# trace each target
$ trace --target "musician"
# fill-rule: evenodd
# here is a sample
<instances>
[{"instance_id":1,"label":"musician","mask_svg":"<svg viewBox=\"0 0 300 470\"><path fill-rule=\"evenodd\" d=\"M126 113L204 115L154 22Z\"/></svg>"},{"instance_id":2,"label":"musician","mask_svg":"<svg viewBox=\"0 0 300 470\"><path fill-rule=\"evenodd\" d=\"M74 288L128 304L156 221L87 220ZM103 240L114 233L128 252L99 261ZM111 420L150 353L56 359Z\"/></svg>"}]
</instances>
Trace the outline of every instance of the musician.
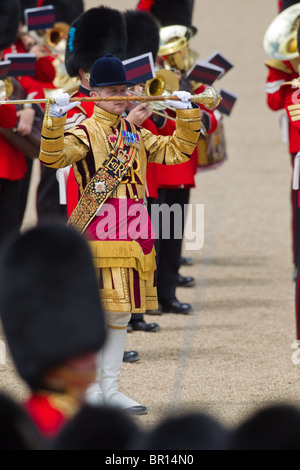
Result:
<instances>
[{"instance_id":1,"label":"musician","mask_svg":"<svg viewBox=\"0 0 300 470\"><path fill-rule=\"evenodd\" d=\"M195 279L190 276L185 277L180 275L179 271L181 263L182 240L185 221L184 214L184 207L189 203L190 195L190 189L195 187L195 176L197 169L198 156L196 148L192 155L190 161L179 167L168 168L159 166L157 173L158 200L151 199L149 206L151 211L152 204L164 205L170 207L176 204L180 204L182 216L181 224L182 228L181 238L175 237L174 231L170 235L170 239L164 241L160 235L156 241L158 273L158 288L159 310L147 312L157 314L162 313L189 314L192 309L192 304L177 300L177 287L191 287L195 285ZM158 21L161 27L178 24L196 30L192 25L193 2L186 0L182 1L156 0L151 2L140 0L137 9L143 11L147 11L153 14ZM202 120L208 132L212 133L216 128L217 122L212 111L204 110L202 106ZM167 121L159 132L162 136L172 134L174 127L172 121ZM183 88L191 86L184 78L185 70L178 67L177 72ZM157 62L164 64L163 59L158 51ZM204 91L204 86L194 91L196 93Z\"/></svg>"},{"instance_id":2,"label":"musician","mask_svg":"<svg viewBox=\"0 0 300 470\"><path fill-rule=\"evenodd\" d=\"M266 89L267 105L272 111L285 110L287 116L290 121L287 123L288 129L289 151L291 159L291 167L294 168L294 161L296 153L299 151L299 133L296 127L291 124L290 112L292 103L291 96L293 92L290 86L288 91L286 86L282 89L282 85L295 79L299 76L298 67L300 63L299 56L294 59L281 61L275 58L270 58L266 63L268 70ZM297 277L298 269L300 265L300 210L298 206L298 191L293 190L291 184L292 228L292 245L293 261L295 269L294 272L294 281ZM283 2L282 10L285 10L291 2ZM283 122L283 130L285 127L285 119Z\"/></svg>"},{"instance_id":3,"label":"musician","mask_svg":"<svg viewBox=\"0 0 300 470\"><path fill-rule=\"evenodd\" d=\"M94 380L96 369L96 354L103 346L106 335L104 315L99 297L97 280L89 247L83 237L76 231L62 224L53 224L44 226L40 225L10 240L5 245L0 261L0 301L1 321L10 352L19 375L28 387L28 393L23 406L43 436L50 439L56 436L66 422L76 414L84 404L86 387Z\"/></svg>"},{"instance_id":4,"label":"musician","mask_svg":"<svg viewBox=\"0 0 300 470\"><path fill-rule=\"evenodd\" d=\"M137 10L129 10L124 13L127 32L127 38L126 59L130 59L151 52L155 63L159 45L159 24L151 13ZM149 107L144 103L136 104L132 103L128 103L126 112L128 121L135 125L141 126L156 135L160 135L159 126L165 126L167 119L156 115L152 113ZM147 323L144 318L144 313L132 313L128 328L134 331L155 332L159 330L160 326L155 322ZM158 165L148 161L146 180L146 195L148 199L158 197L156 181L157 179ZM138 86L132 90L143 95L143 86ZM170 135L176 130L174 126Z\"/></svg>"},{"instance_id":5,"label":"musician","mask_svg":"<svg viewBox=\"0 0 300 470\"><path fill-rule=\"evenodd\" d=\"M30 53L35 55L37 59L36 66L36 74L32 77L28 77L16 78L22 87L27 91L30 85L30 91L27 95L28 99L33 98L40 98L42 93L44 96L44 90L55 88L52 81L55 79L56 71L53 65L54 58L51 57L45 46L38 42L37 37L28 32L25 25L24 12L26 8L34 8L36 1L30 2L27 0L20 0L21 10L21 15L17 37L13 44L4 50L4 57L10 53ZM41 117L43 114L43 107L29 104L22 108L18 113L19 120L18 127L18 133L23 136L27 136L31 135L37 112ZM20 194L21 202L19 213L19 223L22 224L23 219L26 207L31 177L33 160L29 155L26 155L27 172L25 177L22 181L21 196Z\"/></svg>"},{"instance_id":6,"label":"musician","mask_svg":"<svg viewBox=\"0 0 300 470\"><path fill-rule=\"evenodd\" d=\"M0 139L1 148L0 159L0 242L14 231L18 231L21 226L20 214L22 202L22 194L21 196L22 185L28 171L26 159L24 153L15 147L1 134ZM4 51L8 49L15 41L18 33L19 24L21 13L19 2L15 0L8 0L1 2L0 13L1 17L0 34L0 44L1 58L4 58ZM11 106L6 105L1 107L2 123L2 127L9 128L17 127L20 134L25 137L30 134L35 115L42 108L38 105L32 108L25 107L17 113ZM43 90L35 84L33 80L28 77L23 77L19 81L28 97L44 98Z\"/></svg>"},{"instance_id":7,"label":"musician","mask_svg":"<svg viewBox=\"0 0 300 470\"><path fill-rule=\"evenodd\" d=\"M125 59L127 39L126 26L122 13L117 10L102 6L90 9L72 22L71 27L76 29L76 35L72 41L69 37L65 58L65 65L69 76L73 78L78 77L81 84L79 90L72 95L72 98L77 98L79 100L90 95L89 75L93 64L98 58L110 53L121 59ZM94 102L84 102L68 111L65 130L70 129L75 126L81 124L88 118L92 117L94 110ZM70 217L78 202L80 196L79 189L75 176L73 167L64 170L68 171L67 186L67 209L68 217ZM138 352L134 350L124 351L123 362L134 362L140 359ZM95 387L91 387L87 394L89 402L93 402L94 390ZM98 28L102 29L102 34L98 35ZM53 171L54 170L45 167L46 170Z\"/></svg>"},{"instance_id":8,"label":"musician","mask_svg":"<svg viewBox=\"0 0 300 470\"><path fill-rule=\"evenodd\" d=\"M283 83L280 88L279 95L284 105L289 121L291 133L294 137L293 141L294 145L294 152L292 156L294 160L297 154L300 150L300 102L299 98L300 94L300 88L299 75L295 79ZM299 268L300 264L298 263L297 275L295 279L296 281L296 330L297 340L300 341L300 277ZM299 191L297 190L292 191L296 194L295 201L296 214L299 216L300 210L300 206ZM295 232L295 243L299 251L300 239L300 230ZM298 45L297 47L300 55L300 28L299 26L297 37ZM299 183L299 174L294 177ZM299 64L300 62L300 56L299 57Z\"/></svg>"},{"instance_id":9,"label":"musician","mask_svg":"<svg viewBox=\"0 0 300 470\"><path fill-rule=\"evenodd\" d=\"M155 136L145 129L136 127L121 117L126 107L126 101L102 101L96 102L93 116L82 124L64 133L66 118L65 114L74 104L69 104L69 95L58 96L55 100L56 104L51 106L52 126L48 127L45 119L42 134L40 160L47 166L57 168L73 165L82 197L68 222L89 237L94 256L94 262L99 275L100 294L104 308L107 313L107 323L109 327L109 336L102 352L100 386L106 402L138 414L145 414L148 409L118 391L118 379L121 369L126 337L126 328L132 312L144 312L149 308L157 308L157 296L155 284L155 272L156 268L153 231L144 206L146 169L148 160L163 164L178 164L188 160L198 141L200 130L200 108L191 105L189 92L176 92L179 100L170 102L177 110L177 126L174 135L169 137ZM90 85L92 89L91 97L111 97L115 95L126 96L126 88L134 84L127 81L125 69L121 61L109 54L95 62L91 70ZM137 220L140 228L136 231L132 230ZM106 209L113 219L106 220ZM91 204L91 197L99 201L95 204ZM102 212L97 209L106 202Z\"/></svg>"}]
</instances>

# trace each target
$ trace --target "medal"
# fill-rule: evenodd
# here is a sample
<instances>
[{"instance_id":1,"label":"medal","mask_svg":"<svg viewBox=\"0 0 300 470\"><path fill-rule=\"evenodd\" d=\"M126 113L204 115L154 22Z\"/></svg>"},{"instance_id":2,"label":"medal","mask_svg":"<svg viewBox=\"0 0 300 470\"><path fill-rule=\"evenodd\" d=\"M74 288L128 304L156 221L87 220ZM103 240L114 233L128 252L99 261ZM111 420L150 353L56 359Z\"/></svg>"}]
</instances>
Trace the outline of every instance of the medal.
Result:
<instances>
[{"instance_id":1,"label":"medal","mask_svg":"<svg viewBox=\"0 0 300 470\"><path fill-rule=\"evenodd\" d=\"M122 131L123 136L123 140L126 146L130 146L135 148L140 149L140 142L139 135L132 132L124 131Z\"/></svg>"}]
</instances>

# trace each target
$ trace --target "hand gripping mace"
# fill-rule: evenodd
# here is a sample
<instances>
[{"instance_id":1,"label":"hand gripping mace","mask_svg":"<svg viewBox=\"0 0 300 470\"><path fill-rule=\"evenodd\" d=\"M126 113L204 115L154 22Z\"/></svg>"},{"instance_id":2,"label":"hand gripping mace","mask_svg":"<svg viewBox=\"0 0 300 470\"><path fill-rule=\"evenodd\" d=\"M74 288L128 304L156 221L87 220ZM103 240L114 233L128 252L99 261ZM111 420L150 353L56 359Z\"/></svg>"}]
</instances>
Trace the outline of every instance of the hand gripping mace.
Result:
<instances>
[{"instance_id":1,"label":"hand gripping mace","mask_svg":"<svg viewBox=\"0 0 300 470\"><path fill-rule=\"evenodd\" d=\"M101 97L92 97L70 98L70 102L74 102L78 101L85 102L110 101L116 101L120 102L125 101L144 102L159 101L161 102L169 100L176 101L182 101L176 96L171 95L167 97L165 96L123 96ZM201 104L206 108L212 110L216 108L219 104L222 99L221 95L212 87L207 87L204 92L197 95L191 95L191 102ZM0 105L11 104L17 105L32 104L47 104L48 106L55 103L55 99L51 97L47 99L25 100L14 100L0 101Z\"/></svg>"}]
</instances>

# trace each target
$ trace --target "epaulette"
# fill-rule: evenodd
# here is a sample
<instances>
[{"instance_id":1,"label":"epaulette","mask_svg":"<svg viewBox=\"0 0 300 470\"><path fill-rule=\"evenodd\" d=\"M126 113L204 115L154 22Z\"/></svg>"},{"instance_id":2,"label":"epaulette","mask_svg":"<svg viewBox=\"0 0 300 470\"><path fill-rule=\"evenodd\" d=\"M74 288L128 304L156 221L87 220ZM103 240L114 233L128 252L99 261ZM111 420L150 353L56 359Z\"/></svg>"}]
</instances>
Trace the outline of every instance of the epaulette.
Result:
<instances>
[{"instance_id":1,"label":"epaulette","mask_svg":"<svg viewBox=\"0 0 300 470\"><path fill-rule=\"evenodd\" d=\"M279 70L286 73L290 74L294 73L294 70L290 69L285 63L279 60L275 59L272 58L265 63L265 65L274 69Z\"/></svg>"}]
</instances>

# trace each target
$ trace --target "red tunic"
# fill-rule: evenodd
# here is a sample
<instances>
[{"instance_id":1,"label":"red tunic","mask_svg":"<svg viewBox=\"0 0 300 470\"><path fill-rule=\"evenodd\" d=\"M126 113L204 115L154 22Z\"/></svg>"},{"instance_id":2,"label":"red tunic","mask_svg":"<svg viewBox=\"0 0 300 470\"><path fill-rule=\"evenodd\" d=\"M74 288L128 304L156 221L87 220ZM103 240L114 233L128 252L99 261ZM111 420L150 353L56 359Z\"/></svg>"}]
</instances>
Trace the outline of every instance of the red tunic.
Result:
<instances>
[{"instance_id":1,"label":"red tunic","mask_svg":"<svg viewBox=\"0 0 300 470\"><path fill-rule=\"evenodd\" d=\"M30 417L33 421L37 428L45 438L50 439L54 438L59 432L69 419L73 417L78 410L78 404L70 397L63 394L53 394L45 392L36 393L29 398L27 402L25 402L24 407Z\"/></svg>"},{"instance_id":2,"label":"red tunic","mask_svg":"<svg viewBox=\"0 0 300 470\"><path fill-rule=\"evenodd\" d=\"M267 64L268 68L268 74L266 87L267 103L268 106L271 110L276 111L286 109L288 115L289 117L288 107L291 103L291 101L288 90L283 91L281 88L284 83L292 80L298 77L298 73L295 72L290 62L287 61L283 63L287 70L282 70L271 66ZM289 147L290 153L295 153L299 151L299 133L295 126L289 125Z\"/></svg>"},{"instance_id":3,"label":"red tunic","mask_svg":"<svg viewBox=\"0 0 300 470\"><path fill-rule=\"evenodd\" d=\"M27 170L26 158L24 154L13 146L0 135L0 178L14 181L22 179L25 177ZM28 98L36 99L45 97L43 90L39 84L30 77L23 77L18 80L23 87ZM16 125L16 110L14 114L12 110L8 105L2 105L1 110L5 108L7 109L10 116L14 115L13 125L7 127L12 128Z\"/></svg>"},{"instance_id":4,"label":"red tunic","mask_svg":"<svg viewBox=\"0 0 300 470\"><path fill-rule=\"evenodd\" d=\"M195 187L195 176L198 166L198 158L197 147L191 156L189 161L179 165L165 166L167 165L157 165L157 182L158 188L179 188L179 187L187 189ZM212 133L216 130L218 123L213 111L207 109L202 105L200 105L201 110L206 116L206 125L208 134ZM159 130L159 134L164 135L172 135L175 130L175 123L168 119L165 126ZM199 94L203 92L207 86L202 85L197 89L195 90L195 94Z\"/></svg>"}]
</instances>

